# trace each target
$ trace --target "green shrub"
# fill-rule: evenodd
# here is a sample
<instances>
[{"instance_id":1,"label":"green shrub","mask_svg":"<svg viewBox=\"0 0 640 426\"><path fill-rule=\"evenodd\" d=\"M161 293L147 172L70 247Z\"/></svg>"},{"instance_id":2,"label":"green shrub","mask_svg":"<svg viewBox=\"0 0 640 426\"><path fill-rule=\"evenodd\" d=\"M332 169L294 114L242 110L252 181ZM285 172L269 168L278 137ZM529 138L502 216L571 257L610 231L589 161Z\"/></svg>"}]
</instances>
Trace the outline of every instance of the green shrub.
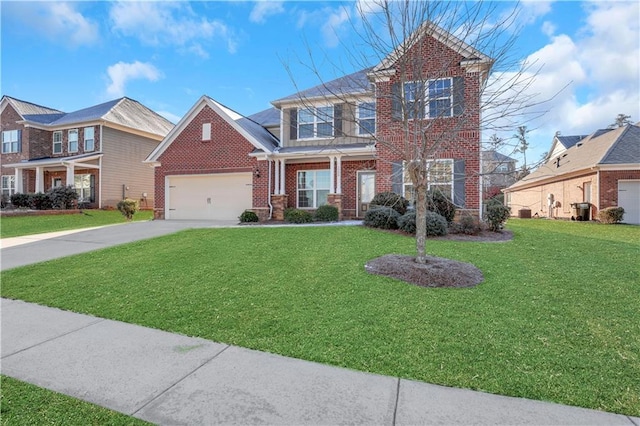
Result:
<instances>
[{"instance_id":1,"label":"green shrub","mask_svg":"<svg viewBox=\"0 0 640 426\"><path fill-rule=\"evenodd\" d=\"M128 221L132 220L133 216L139 209L139 205L138 200L130 199L124 199L117 203L117 208Z\"/></svg>"},{"instance_id":2,"label":"green shrub","mask_svg":"<svg viewBox=\"0 0 640 426\"><path fill-rule=\"evenodd\" d=\"M597 217L600 222L608 224L613 224L621 222L625 213L624 208L620 207L610 207L602 209L598 212Z\"/></svg>"},{"instance_id":3,"label":"green shrub","mask_svg":"<svg viewBox=\"0 0 640 426\"><path fill-rule=\"evenodd\" d=\"M448 234L448 224L446 219L441 215L435 212L431 211L426 211L426 232L427 236L442 236Z\"/></svg>"},{"instance_id":4,"label":"green shrub","mask_svg":"<svg viewBox=\"0 0 640 426\"><path fill-rule=\"evenodd\" d=\"M397 220L398 228L404 232L411 234L416 234L416 215L415 210L409 210Z\"/></svg>"},{"instance_id":5,"label":"green shrub","mask_svg":"<svg viewBox=\"0 0 640 426\"><path fill-rule=\"evenodd\" d=\"M436 189L427 192L427 210L437 213L444 217L448 223L452 222L454 218L456 210L455 206L447 196L441 191Z\"/></svg>"},{"instance_id":6,"label":"green shrub","mask_svg":"<svg viewBox=\"0 0 640 426\"><path fill-rule=\"evenodd\" d=\"M391 192L382 192L377 194L376 194L370 203L370 208L374 208L378 206L394 208L393 209L401 215L405 214L410 203L402 196L398 194Z\"/></svg>"},{"instance_id":7,"label":"green shrub","mask_svg":"<svg viewBox=\"0 0 640 426\"><path fill-rule=\"evenodd\" d=\"M311 223L313 220L312 214L307 211L293 208L287 208L284 213L284 218L286 222L294 223L298 224L307 223Z\"/></svg>"},{"instance_id":8,"label":"green shrub","mask_svg":"<svg viewBox=\"0 0 640 426\"><path fill-rule=\"evenodd\" d=\"M366 226L383 229L398 229L398 219L402 216L393 207L377 206L375 208L371 208L366 212L363 223Z\"/></svg>"},{"instance_id":9,"label":"green shrub","mask_svg":"<svg viewBox=\"0 0 640 426\"><path fill-rule=\"evenodd\" d=\"M25 193L15 193L10 196L11 204L16 208L31 208L31 198L29 194Z\"/></svg>"},{"instance_id":10,"label":"green shrub","mask_svg":"<svg viewBox=\"0 0 640 426\"><path fill-rule=\"evenodd\" d=\"M73 186L69 185L70 186L61 186L50 188L47 192L46 190L46 194L50 199L52 204L52 208L57 209L70 209L74 208L75 201L77 200L78 196Z\"/></svg>"},{"instance_id":11,"label":"green shrub","mask_svg":"<svg viewBox=\"0 0 640 426\"><path fill-rule=\"evenodd\" d=\"M511 210L509 207L502 205L495 204L487 207L487 219L490 230L494 232L500 231L502 228L505 221L509 218Z\"/></svg>"},{"instance_id":12,"label":"green shrub","mask_svg":"<svg viewBox=\"0 0 640 426\"><path fill-rule=\"evenodd\" d=\"M314 218L316 221L327 222L338 221L339 217L339 212L337 207L330 205L322 205L316 210L314 214Z\"/></svg>"},{"instance_id":13,"label":"green shrub","mask_svg":"<svg viewBox=\"0 0 640 426\"><path fill-rule=\"evenodd\" d=\"M39 210L47 210L52 209L53 205L50 197L46 194L39 192L38 193L30 194L30 204L34 209Z\"/></svg>"},{"instance_id":14,"label":"green shrub","mask_svg":"<svg viewBox=\"0 0 640 426\"><path fill-rule=\"evenodd\" d=\"M256 213L250 210L245 210L239 217L240 222L243 223L255 222L259 222L259 218Z\"/></svg>"},{"instance_id":15,"label":"green shrub","mask_svg":"<svg viewBox=\"0 0 640 426\"><path fill-rule=\"evenodd\" d=\"M504 194L500 194L486 200L485 201L485 205L488 207L492 205L504 205Z\"/></svg>"},{"instance_id":16,"label":"green shrub","mask_svg":"<svg viewBox=\"0 0 640 426\"><path fill-rule=\"evenodd\" d=\"M456 234L476 235L481 232L481 227L474 217L469 215L463 215L458 222L453 222L449 224L449 233Z\"/></svg>"}]
</instances>

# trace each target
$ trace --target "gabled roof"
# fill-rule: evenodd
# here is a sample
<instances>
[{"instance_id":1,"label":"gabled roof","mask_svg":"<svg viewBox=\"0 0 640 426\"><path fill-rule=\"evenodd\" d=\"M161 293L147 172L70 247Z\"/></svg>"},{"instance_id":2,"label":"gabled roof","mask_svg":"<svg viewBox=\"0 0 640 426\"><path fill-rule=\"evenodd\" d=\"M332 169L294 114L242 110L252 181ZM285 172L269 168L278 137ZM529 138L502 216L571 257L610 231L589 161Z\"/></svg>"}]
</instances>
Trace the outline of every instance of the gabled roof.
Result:
<instances>
[{"instance_id":1,"label":"gabled roof","mask_svg":"<svg viewBox=\"0 0 640 426\"><path fill-rule=\"evenodd\" d=\"M265 127L274 126L280 126L280 117L281 111L274 107L273 107L248 116L247 118Z\"/></svg>"},{"instance_id":2,"label":"gabled roof","mask_svg":"<svg viewBox=\"0 0 640 426\"><path fill-rule=\"evenodd\" d=\"M505 163L510 162L516 162L517 160L503 154L497 151L493 150L485 150L487 151L482 151L484 161L489 161Z\"/></svg>"},{"instance_id":3,"label":"gabled roof","mask_svg":"<svg viewBox=\"0 0 640 426\"><path fill-rule=\"evenodd\" d=\"M587 137L588 135L563 136L557 135L559 136L556 136L557 141L566 149L567 149L573 146L578 142L583 139Z\"/></svg>"},{"instance_id":4,"label":"gabled roof","mask_svg":"<svg viewBox=\"0 0 640 426\"><path fill-rule=\"evenodd\" d=\"M17 113L23 118L26 116L41 116L45 119L52 116L57 117L65 114L64 112L32 103L24 101L4 95L1 100L3 110L6 104L10 104Z\"/></svg>"},{"instance_id":5,"label":"gabled roof","mask_svg":"<svg viewBox=\"0 0 640 426\"><path fill-rule=\"evenodd\" d=\"M629 125L604 132L598 131L580 141L559 155L551 158L532 173L508 188L508 190L515 190L521 187L526 187L541 181L562 179L564 175L600 167L620 165L626 168L630 166L640 168L640 128L636 125Z\"/></svg>"},{"instance_id":6,"label":"gabled roof","mask_svg":"<svg viewBox=\"0 0 640 426\"><path fill-rule=\"evenodd\" d=\"M371 92L372 94L372 87L367 75L371 71L371 67L350 74L293 94L274 101L271 103L277 106L288 101L307 100L336 96L355 95L365 94Z\"/></svg>"},{"instance_id":7,"label":"gabled roof","mask_svg":"<svg viewBox=\"0 0 640 426\"><path fill-rule=\"evenodd\" d=\"M278 139L274 136L265 128L254 121L219 103L204 94L192 107L149 156L143 161L147 163L155 163L161 155L173 142L184 129L204 107L208 106L245 138L257 149L267 152L273 152L279 145Z\"/></svg>"}]
</instances>

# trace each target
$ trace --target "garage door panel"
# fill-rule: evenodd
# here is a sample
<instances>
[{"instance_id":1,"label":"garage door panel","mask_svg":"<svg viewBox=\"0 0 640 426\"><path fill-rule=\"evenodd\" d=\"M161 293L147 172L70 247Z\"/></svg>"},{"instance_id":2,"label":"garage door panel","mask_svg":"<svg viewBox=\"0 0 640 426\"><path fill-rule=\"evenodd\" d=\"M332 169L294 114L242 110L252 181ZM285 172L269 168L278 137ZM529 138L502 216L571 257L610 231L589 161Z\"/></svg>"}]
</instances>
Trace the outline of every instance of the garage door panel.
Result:
<instances>
[{"instance_id":1,"label":"garage door panel","mask_svg":"<svg viewBox=\"0 0 640 426\"><path fill-rule=\"evenodd\" d=\"M168 177L167 194L168 214L165 216L169 219L198 220L236 220L243 211L252 207L252 173L234 173L232 174L204 175L189 175Z\"/></svg>"},{"instance_id":2,"label":"garage door panel","mask_svg":"<svg viewBox=\"0 0 640 426\"><path fill-rule=\"evenodd\" d=\"M640 181L618 181L618 205L624 208L625 212L623 222L630 224L640 224Z\"/></svg>"}]
</instances>

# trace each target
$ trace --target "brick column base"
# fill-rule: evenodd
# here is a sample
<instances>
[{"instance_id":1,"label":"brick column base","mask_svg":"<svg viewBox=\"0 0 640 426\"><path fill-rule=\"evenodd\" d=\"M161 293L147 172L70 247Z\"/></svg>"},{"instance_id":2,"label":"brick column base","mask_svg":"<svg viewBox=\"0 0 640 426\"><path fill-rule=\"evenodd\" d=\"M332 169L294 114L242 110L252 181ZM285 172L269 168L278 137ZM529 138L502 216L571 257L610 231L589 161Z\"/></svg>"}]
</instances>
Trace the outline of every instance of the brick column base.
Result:
<instances>
[{"instance_id":1,"label":"brick column base","mask_svg":"<svg viewBox=\"0 0 640 426\"><path fill-rule=\"evenodd\" d=\"M164 210L163 208L154 208L154 220L163 220L165 219L165 215Z\"/></svg>"},{"instance_id":2,"label":"brick column base","mask_svg":"<svg viewBox=\"0 0 640 426\"><path fill-rule=\"evenodd\" d=\"M288 203L288 195L284 194L285 195L277 195L273 194L271 198L271 202L273 207L272 215L272 219L282 221L284 220L284 212L287 207Z\"/></svg>"},{"instance_id":3,"label":"brick column base","mask_svg":"<svg viewBox=\"0 0 640 426\"><path fill-rule=\"evenodd\" d=\"M328 194L328 199L327 197L328 204L333 206L337 208L338 210L338 220L341 221L343 220L342 201L342 194Z\"/></svg>"}]
</instances>

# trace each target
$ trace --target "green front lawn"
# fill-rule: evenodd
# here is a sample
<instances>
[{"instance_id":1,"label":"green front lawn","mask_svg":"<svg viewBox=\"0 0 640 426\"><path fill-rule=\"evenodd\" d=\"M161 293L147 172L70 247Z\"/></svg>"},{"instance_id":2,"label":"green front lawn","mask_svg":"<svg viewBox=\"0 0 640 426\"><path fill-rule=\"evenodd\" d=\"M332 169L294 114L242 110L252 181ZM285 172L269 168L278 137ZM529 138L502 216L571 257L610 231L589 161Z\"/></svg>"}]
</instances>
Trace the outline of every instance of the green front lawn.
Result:
<instances>
[{"instance_id":1,"label":"green front lawn","mask_svg":"<svg viewBox=\"0 0 640 426\"><path fill-rule=\"evenodd\" d=\"M539 220L510 220L509 227L515 234L514 241L503 243L428 241L429 254L475 263L485 274L485 282L473 289L428 289L365 273L363 266L370 259L388 253L414 253L414 240L403 236L360 227L239 228L190 230L167 236L2 272L2 296L28 301L299 358L361 370L494 393L550 401L640 416L640 227Z\"/></svg>"},{"instance_id":2,"label":"green front lawn","mask_svg":"<svg viewBox=\"0 0 640 426\"><path fill-rule=\"evenodd\" d=\"M55 425L148 425L147 422L89 403L4 376L0 376L0 416L2 425L42 425L46 424Z\"/></svg>"},{"instance_id":3,"label":"green front lawn","mask_svg":"<svg viewBox=\"0 0 640 426\"><path fill-rule=\"evenodd\" d=\"M35 234L99 226L121 223L127 222L120 212L116 210L84 210L83 213L58 215L26 216L3 216L0 220L0 238L5 238ZM153 216L153 212L148 210L138 212L134 215L133 220L150 220Z\"/></svg>"}]
</instances>

